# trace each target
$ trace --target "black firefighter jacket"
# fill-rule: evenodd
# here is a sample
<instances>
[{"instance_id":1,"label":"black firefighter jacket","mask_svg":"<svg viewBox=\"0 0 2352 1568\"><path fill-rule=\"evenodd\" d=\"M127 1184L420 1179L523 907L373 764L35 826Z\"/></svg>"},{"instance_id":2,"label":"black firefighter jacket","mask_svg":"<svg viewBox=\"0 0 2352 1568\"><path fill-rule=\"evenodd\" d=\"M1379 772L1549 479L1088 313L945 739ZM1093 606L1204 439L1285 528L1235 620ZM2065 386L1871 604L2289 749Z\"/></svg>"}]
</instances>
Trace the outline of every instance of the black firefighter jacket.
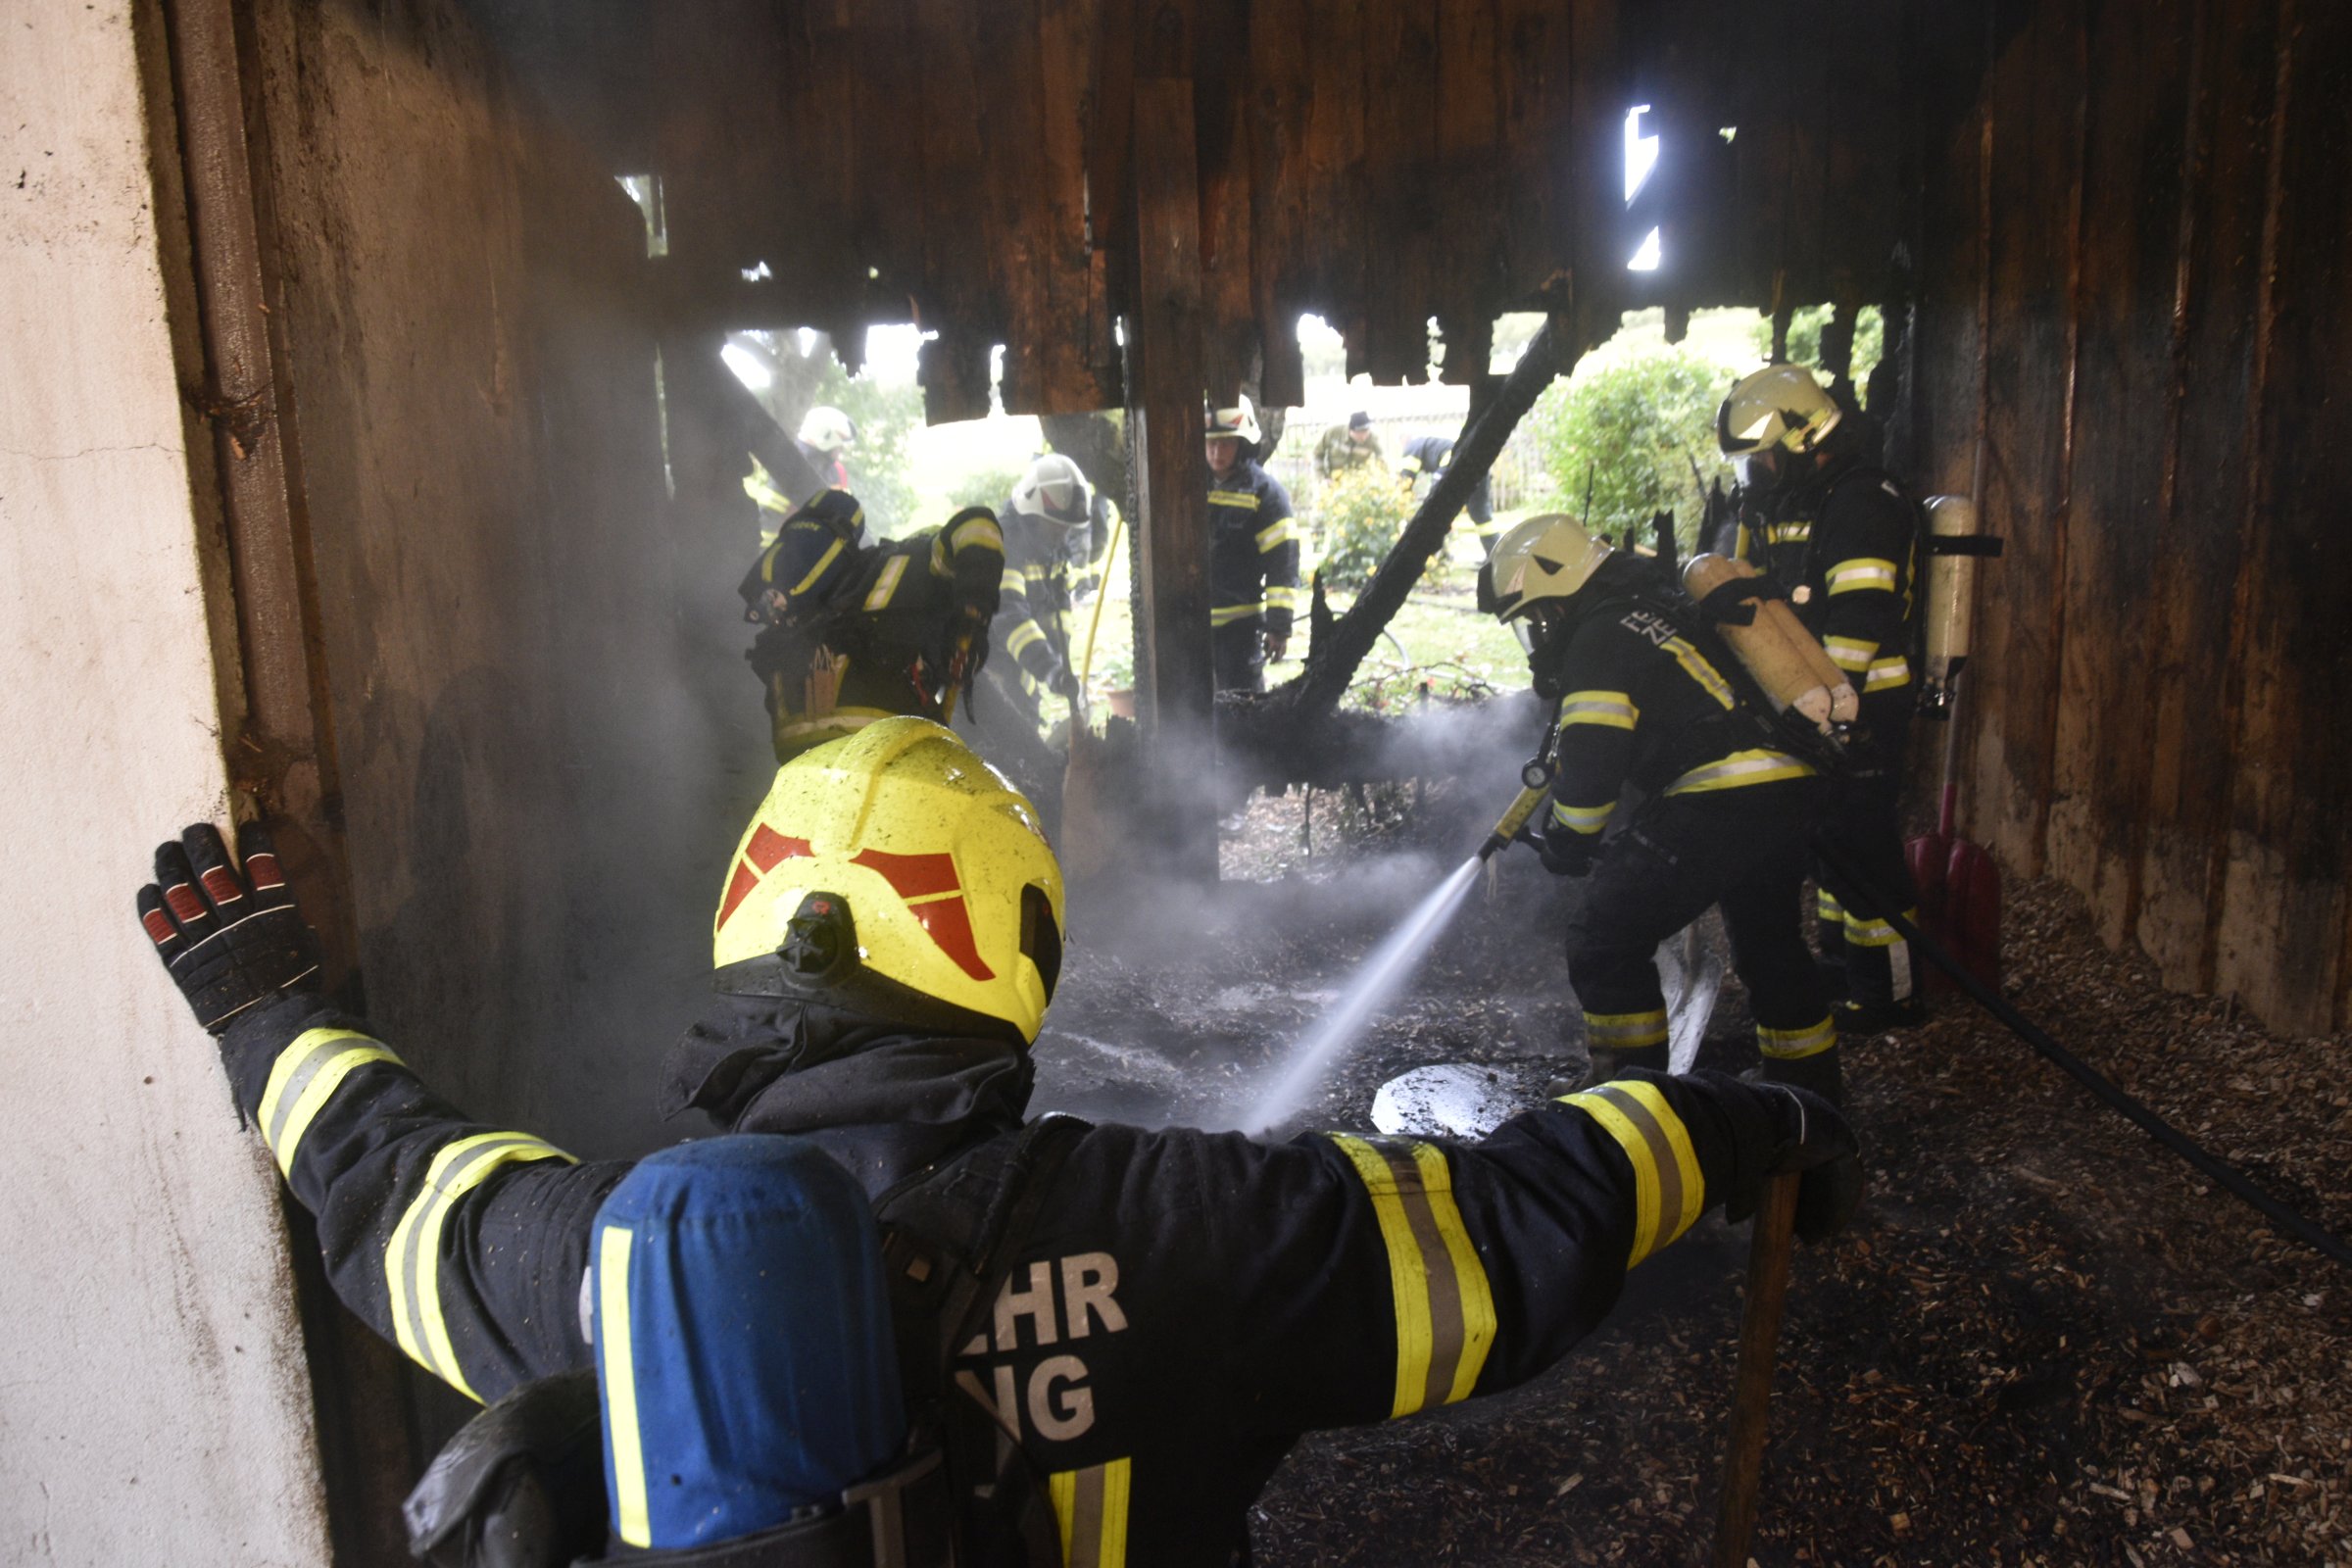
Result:
<instances>
[{"instance_id":1,"label":"black firefighter jacket","mask_svg":"<svg viewBox=\"0 0 2352 1568\"><path fill-rule=\"evenodd\" d=\"M963 1348L955 1382L1011 1431L1051 1482L1070 1564L1221 1564L1235 1559L1250 1502L1303 1431L1397 1417L1514 1386L1551 1364L1607 1313L1630 1267L1683 1233L1737 1175L1736 1100L1755 1092L1722 1078L1617 1081L1521 1115L1477 1145L1308 1134L1275 1146L1229 1134L1095 1127L1070 1152L980 1335ZM577 1306L594 1213L627 1165L580 1162L533 1136L473 1122L435 1096L361 1022L292 994L241 1017L222 1042L237 1096L301 1201L315 1213L331 1282L347 1305L433 1373L481 1401L539 1377L592 1364ZM1010 1045L824 1022L781 1003L723 998L672 1054L671 1102L698 1104L737 1130L812 1136L878 1195L906 1177L1015 1135L1028 1095L1031 1062ZM847 1051L788 1074L783 1063Z\"/></svg>"}]
</instances>

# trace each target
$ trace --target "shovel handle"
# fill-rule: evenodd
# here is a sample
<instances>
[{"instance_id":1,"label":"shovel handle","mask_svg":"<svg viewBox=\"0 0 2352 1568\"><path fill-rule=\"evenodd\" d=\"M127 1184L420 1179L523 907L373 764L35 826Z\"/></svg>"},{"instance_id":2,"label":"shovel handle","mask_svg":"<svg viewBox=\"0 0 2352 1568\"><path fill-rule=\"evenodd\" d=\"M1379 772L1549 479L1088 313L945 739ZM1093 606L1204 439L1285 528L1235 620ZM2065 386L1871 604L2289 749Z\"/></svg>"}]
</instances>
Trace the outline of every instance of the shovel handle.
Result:
<instances>
[{"instance_id":1,"label":"shovel handle","mask_svg":"<svg viewBox=\"0 0 2352 1568\"><path fill-rule=\"evenodd\" d=\"M1790 1172L1769 1178L1755 1214L1720 1507L1710 1562L1713 1568L1745 1568L1757 1512L1758 1493L1768 1422L1770 1392L1788 1277L1800 1175Z\"/></svg>"}]
</instances>

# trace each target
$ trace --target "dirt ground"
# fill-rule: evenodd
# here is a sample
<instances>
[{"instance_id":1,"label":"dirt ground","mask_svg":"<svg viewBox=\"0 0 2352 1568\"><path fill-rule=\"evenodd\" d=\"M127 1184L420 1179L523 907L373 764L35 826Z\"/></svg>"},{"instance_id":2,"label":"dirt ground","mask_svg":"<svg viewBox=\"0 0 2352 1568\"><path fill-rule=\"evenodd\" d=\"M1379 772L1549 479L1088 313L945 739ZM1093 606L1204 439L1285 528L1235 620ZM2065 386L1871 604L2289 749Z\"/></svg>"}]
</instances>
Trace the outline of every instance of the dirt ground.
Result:
<instances>
[{"instance_id":1,"label":"dirt ground","mask_svg":"<svg viewBox=\"0 0 2352 1568\"><path fill-rule=\"evenodd\" d=\"M1926 1028L1848 1047L1847 1078L1872 1188L1846 1236L1797 1256L1775 1394L1755 1559L1760 1564L2352 1564L2352 1274L2275 1235L1955 995L1943 996ZM1273 1481L1251 1524L1259 1564L1690 1564L1704 1560L1724 1434L1746 1236L1713 1216L1634 1274L1612 1321L1549 1375L1510 1394L1394 1424L1310 1438ZM1340 998L1361 956L1469 851L1499 803L1443 790L1260 799L1225 846L1226 883L1194 899L1117 897L1089 911L1040 1054L1042 1103L1102 1118L1235 1126L1298 1035ZM2013 1000L2070 1047L2323 1226L2352 1236L2352 1043L2268 1036L2225 1000L2166 995L2143 964L2100 949L2074 895L2037 883L2008 890L2004 983ZM1520 852L1503 859L1491 897L1474 894L1411 984L1283 1128L1364 1128L1374 1089L1403 1068L1437 1060L1577 1062L1582 1054L1557 943L1574 892ZM1701 1064L1744 1065L1745 1007L1734 981L1715 1011Z\"/></svg>"}]
</instances>

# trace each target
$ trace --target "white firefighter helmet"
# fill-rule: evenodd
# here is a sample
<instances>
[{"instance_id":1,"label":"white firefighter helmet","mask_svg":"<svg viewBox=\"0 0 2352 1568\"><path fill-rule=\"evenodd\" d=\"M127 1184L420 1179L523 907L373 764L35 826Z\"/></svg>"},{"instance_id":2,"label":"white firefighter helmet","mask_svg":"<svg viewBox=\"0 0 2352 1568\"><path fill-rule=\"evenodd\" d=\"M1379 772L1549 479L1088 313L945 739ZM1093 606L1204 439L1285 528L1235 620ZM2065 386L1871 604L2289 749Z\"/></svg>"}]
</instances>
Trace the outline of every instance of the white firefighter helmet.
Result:
<instances>
[{"instance_id":1,"label":"white firefighter helmet","mask_svg":"<svg viewBox=\"0 0 2352 1568\"><path fill-rule=\"evenodd\" d=\"M1066 528L1083 527L1090 521L1094 488L1072 459L1058 454L1049 454L1035 458L1010 495L1013 511L1042 517Z\"/></svg>"},{"instance_id":2,"label":"white firefighter helmet","mask_svg":"<svg viewBox=\"0 0 2352 1568\"><path fill-rule=\"evenodd\" d=\"M812 450L839 454L852 450L856 436L854 421L843 411L830 406L818 405L808 410L800 426L797 439L803 446Z\"/></svg>"},{"instance_id":3,"label":"white firefighter helmet","mask_svg":"<svg viewBox=\"0 0 2352 1568\"><path fill-rule=\"evenodd\" d=\"M1579 592L1612 552L1607 543L1593 537L1566 514L1545 514L1526 519L1503 534L1480 573L1478 608L1507 623L1527 614L1536 605L1547 601L1564 601Z\"/></svg>"},{"instance_id":4,"label":"white firefighter helmet","mask_svg":"<svg viewBox=\"0 0 2352 1568\"><path fill-rule=\"evenodd\" d=\"M1236 439L1255 445L1261 440L1261 431L1250 399L1246 394L1237 394L1239 406L1207 411L1205 434L1210 439Z\"/></svg>"},{"instance_id":5,"label":"white firefighter helmet","mask_svg":"<svg viewBox=\"0 0 2352 1568\"><path fill-rule=\"evenodd\" d=\"M1782 362L1751 373L1735 384L1719 409L1717 422L1718 447L1728 457L1740 458L1775 449L1797 453L1814 452L1839 421L1841 414L1836 402L1805 367Z\"/></svg>"}]
</instances>

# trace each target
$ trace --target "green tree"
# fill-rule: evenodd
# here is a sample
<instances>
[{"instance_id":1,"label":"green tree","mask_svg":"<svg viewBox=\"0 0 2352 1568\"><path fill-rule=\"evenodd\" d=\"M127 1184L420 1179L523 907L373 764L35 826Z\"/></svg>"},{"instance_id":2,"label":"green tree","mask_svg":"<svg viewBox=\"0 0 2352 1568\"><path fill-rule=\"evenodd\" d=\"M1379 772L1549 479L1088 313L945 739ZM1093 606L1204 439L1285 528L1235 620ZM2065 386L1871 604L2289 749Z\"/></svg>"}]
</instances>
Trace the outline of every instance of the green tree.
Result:
<instances>
[{"instance_id":1,"label":"green tree","mask_svg":"<svg viewBox=\"0 0 2352 1568\"><path fill-rule=\"evenodd\" d=\"M1715 446L1714 416L1734 372L1706 356L1672 347L1621 360L1549 388L1530 416L1531 434L1556 488L1560 506L1598 532L1647 541L1651 516L1661 510L1675 513L1678 538L1687 550L1694 543L1700 514L1691 465L1708 482L1729 472Z\"/></svg>"},{"instance_id":2,"label":"green tree","mask_svg":"<svg viewBox=\"0 0 2352 1568\"><path fill-rule=\"evenodd\" d=\"M922 393L914 384L888 384L866 374L854 378L845 372L838 359L828 352L823 355L823 369L810 404L828 404L848 414L857 427L857 441L847 460L851 484L866 513L869 524L882 537L895 537L913 528L918 501L906 449L908 438L923 421ZM993 506L1003 501L1002 493L986 504Z\"/></svg>"}]
</instances>

